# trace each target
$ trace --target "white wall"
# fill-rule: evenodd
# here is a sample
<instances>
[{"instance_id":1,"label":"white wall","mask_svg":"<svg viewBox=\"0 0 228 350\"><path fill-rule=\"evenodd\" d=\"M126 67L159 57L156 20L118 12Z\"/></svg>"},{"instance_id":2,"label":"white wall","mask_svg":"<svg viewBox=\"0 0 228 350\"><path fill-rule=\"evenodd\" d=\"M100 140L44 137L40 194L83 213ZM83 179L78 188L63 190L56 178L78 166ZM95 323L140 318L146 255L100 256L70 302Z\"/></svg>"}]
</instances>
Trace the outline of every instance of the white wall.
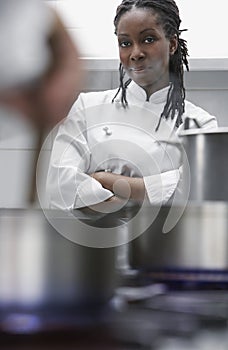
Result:
<instances>
[{"instance_id":1,"label":"white wall","mask_svg":"<svg viewBox=\"0 0 228 350\"><path fill-rule=\"evenodd\" d=\"M115 11L121 0L92 0L88 1L74 0L46 0L45 2L54 7L60 14L63 18L65 24L81 48L82 56L89 57L118 57L117 43L115 39L113 22ZM228 57L227 32L226 24L227 22L227 0L216 0L216 2L205 0L175 0L180 10L180 16L182 20L181 29L188 29L188 31L182 34L182 37L188 41L189 53L191 58L219 58Z\"/></svg>"},{"instance_id":2,"label":"white wall","mask_svg":"<svg viewBox=\"0 0 228 350\"><path fill-rule=\"evenodd\" d=\"M118 54L116 38L114 34L114 28L113 21L116 8L120 2L119 0L92 0L88 1L70 0L46 0L45 2L55 8L62 18L66 27L81 50L81 55L84 57L117 57Z\"/></svg>"},{"instance_id":3,"label":"white wall","mask_svg":"<svg viewBox=\"0 0 228 350\"><path fill-rule=\"evenodd\" d=\"M188 31L182 35L188 42L189 52L191 58L221 58L228 57L228 48L226 35L227 31L227 0L218 0L214 1L202 0L192 1L186 0L175 0L179 8L182 21L181 28L182 29L188 28Z\"/></svg>"}]
</instances>

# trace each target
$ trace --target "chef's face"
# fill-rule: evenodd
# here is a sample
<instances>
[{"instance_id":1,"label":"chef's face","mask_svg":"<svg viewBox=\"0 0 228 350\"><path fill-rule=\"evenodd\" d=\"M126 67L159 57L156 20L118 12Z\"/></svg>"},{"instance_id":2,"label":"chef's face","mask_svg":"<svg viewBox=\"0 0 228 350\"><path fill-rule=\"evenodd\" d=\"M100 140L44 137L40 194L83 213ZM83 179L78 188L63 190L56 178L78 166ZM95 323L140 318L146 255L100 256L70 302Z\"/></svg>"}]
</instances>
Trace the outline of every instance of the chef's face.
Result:
<instances>
[{"instance_id":1,"label":"chef's face","mask_svg":"<svg viewBox=\"0 0 228 350\"><path fill-rule=\"evenodd\" d=\"M162 27L158 22L158 16L152 10L135 8L121 16L116 31L119 44L119 53L122 64L129 77L146 91L148 97L154 92L168 85L169 83L169 57L175 53L177 46L177 40L175 36L171 39L166 38L165 33Z\"/></svg>"}]
</instances>

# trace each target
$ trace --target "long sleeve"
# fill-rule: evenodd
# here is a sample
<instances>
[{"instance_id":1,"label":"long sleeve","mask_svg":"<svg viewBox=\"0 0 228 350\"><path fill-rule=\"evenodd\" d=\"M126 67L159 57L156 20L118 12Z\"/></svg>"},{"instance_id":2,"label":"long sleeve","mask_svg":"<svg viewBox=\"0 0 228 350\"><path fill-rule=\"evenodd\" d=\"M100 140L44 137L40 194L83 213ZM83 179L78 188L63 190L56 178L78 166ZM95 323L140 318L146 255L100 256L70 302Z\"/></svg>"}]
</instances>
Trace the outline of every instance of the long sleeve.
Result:
<instances>
[{"instance_id":1,"label":"long sleeve","mask_svg":"<svg viewBox=\"0 0 228 350\"><path fill-rule=\"evenodd\" d=\"M174 169L176 170L172 170L158 174L144 177L144 182L148 198L150 203L154 205L162 205L166 203L171 197L176 189L177 185L179 181L180 177L179 169Z\"/></svg>"},{"instance_id":2,"label":"long sleeve","mask_svg":"<svg viewBox=\"0 0 228 350\"><path fill-rule=\"evenodd\" d=\"M52 208L67 209L76 209L95 204L104 201L113 196L112 192L103 188L100 183L91 177L88 173L88 171L90 164L91 153L86 138L86 122L84 114L83 103L82 99L79 97L66 120L61 124L54 142L50 161L46 187L51 209Z\"/></svg>"}]
</instances>

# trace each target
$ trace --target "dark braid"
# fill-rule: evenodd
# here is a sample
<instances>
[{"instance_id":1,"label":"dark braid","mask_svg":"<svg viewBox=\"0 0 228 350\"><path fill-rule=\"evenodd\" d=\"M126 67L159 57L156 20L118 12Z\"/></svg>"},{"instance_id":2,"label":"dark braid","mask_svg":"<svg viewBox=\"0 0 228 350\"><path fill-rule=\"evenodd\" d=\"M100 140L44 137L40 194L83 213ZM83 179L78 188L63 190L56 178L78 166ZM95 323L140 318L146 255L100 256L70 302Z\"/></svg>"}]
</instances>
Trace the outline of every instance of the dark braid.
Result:
<instances>
[{"instance_id":1,"label":"dark braid","mask_svg":"<svg viewBox=\"0 0 228 350\"><path fill-rule=\"evenodd\" d=\"M121 102L124 108L127 107L128 103L126 97L126 91L127 87L131 81L131 79L128 79L125 83L124 80L125 72L121 63L120 62L119 69L120 83L119 88L116 94L112 100L112 104L115 100L121 89L122 90L121 97Z\"/></svg>"},{"instance_id":2,"label":"dark braid","mask_svg":"<svg viewBox=\"0 0 228 350\"><path fill-rule=\"evenodd\" d=\"M166 103L160 117L160 119L156 131L159 128L162 118L169 118L173 119L177 113L176 127L177 127L183 122L182 118L185 108L185 90L183 81L184 69L184 65L188 71L189 69L187 56L188 56L187 42L180 38L181 30L179 29L181 21L179 15L179 10L174 0L123 0L117 9L114 21L115 29L115 34L117 31L117 27L120 19L123 14L131 10L133 7L138 8L148 8L155 12L158 16L158 19L164 30L166 36L169 40L176 34L178 41L178 46L176 52L170 57L169 68L171 84L169 90ZM117 93L113 100L113 102L121 90L121 102L125 108L128 104L126 98L126 90L131 80L124 83L124 76L125 74L121 63L119 68L120 76L120 85Z\"/></svg>"}]
</instances>

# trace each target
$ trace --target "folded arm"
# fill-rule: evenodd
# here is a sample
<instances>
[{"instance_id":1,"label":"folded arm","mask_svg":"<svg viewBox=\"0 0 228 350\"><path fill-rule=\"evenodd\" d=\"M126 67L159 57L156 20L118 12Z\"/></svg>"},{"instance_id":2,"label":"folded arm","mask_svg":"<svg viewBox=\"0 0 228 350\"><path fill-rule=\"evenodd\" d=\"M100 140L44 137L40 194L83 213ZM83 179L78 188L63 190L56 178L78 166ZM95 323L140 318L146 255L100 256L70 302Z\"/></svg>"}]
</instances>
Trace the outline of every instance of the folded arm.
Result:
<instances>
[{"instance_id":1,"label":"folded arm","mask_svg":"<svg viewBox=\"0 0 228 350\"><path fill-rule=\"evenodd\" d=\"M140 178L129 177L121 175L111 173L107 172L97 172L90 175L97 180L104 188L114 192L116 197L133 200L139 202L143 202L145 198L150 204L163 204L167 202L171 197L176 189L180 179L180 173L179 169L174 169L160 174L152 175Z\"/></svg>"},{"instance_id":2,"label":"folded arm","mask_svg":"<svg viewBox=\"0 0 228 350\"><path fill-rule=\"evenodd\" d=\"M139 178L131 177L126 176L112 173L103 171L104 172L97 172L90 175L95 179L105 188L113 192L116 196L121 198L134 200L137 201L143 201L146 195L145 186L143 178Z\"/></svg>"}]
</instances>

